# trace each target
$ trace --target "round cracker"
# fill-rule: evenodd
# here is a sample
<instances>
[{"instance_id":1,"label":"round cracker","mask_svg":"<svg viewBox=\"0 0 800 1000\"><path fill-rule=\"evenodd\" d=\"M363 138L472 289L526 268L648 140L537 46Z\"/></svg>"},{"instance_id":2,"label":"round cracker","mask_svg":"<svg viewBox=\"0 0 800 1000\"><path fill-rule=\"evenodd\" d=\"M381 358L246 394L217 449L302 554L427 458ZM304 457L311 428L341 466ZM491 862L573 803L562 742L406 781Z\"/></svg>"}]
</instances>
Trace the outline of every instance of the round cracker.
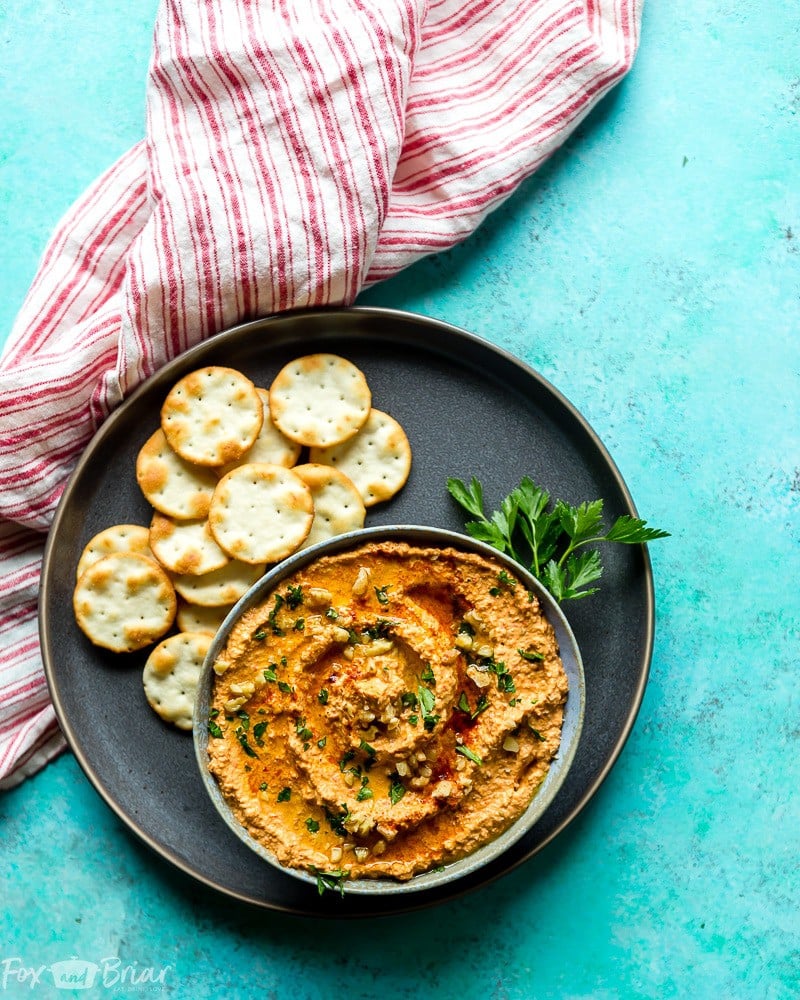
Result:
<instances>
[{"instance_id":1,"label":"round cracker","mask_svg":"<svg viewBox=\"0 0 800 1000\"><path fill-rule=\"evenodd\" d=\"M172 625L176 612L176 594L171 582L165 571L155 560L136 553L116 553L104 557L88 567L77 581L73 594L73 607L77 623L86 636L96 645L118 652L128 652L140 649L161 638Z\"/></svg>"},{"instance_id":2,"label":"round cracker","mask_svg":"<svg viewBox=\"0 0 800 1000\"><path fill-rule=\"evenodd\" d=\"M304 445L315 447L325 447L340 443L355 435L368 419L371 405L371 393L364 374L351 362L337 355L319 353L298 358L282 368L269 388L269 409L273 422L287 437Z\"/></svg>"},{"instance_id":3,"label":"round cracker","mask_svg":"<svg viewBox=\"0 0 800 1000\"><path fill-rule=\"evenodd\" d=\"M162 719L183 730L190 730L192 726L194 703L205 657L211 642L211 636L198 632L182 632L165 639L150 652L143 673L143 687L148 703Z\"/></svg>"},{"instance_id":4,"label":"round cracker","mask_svg":"<svg viewBox=\"0 0 800 1000\"><path fill-rule=\"evenodd\" d=\"M257 462L292 467L298 461L303 445L286 437L274 424L269 413L269 395L266 389L256 388L262 402L264 417L261 428L253 446L239 459L222 467L221 473L225 474L240 465Z\"/></svg>"},{"instance_id":5,"label":"round cracker","mask_svg":"<svg viewBox=\"0 0 800 1000\"><path fill-rule=\"evenodd\" d=\"M245 375L235 369L212 365L190 372L176 383L167 395L161 410L161 426L172 449L187 461L203 466L220 466L238 459L253 446L263 423L263 405L254 385Z\"/></svg>"},{"instance_id":6,"label":"round cracker","mask_svg":"<svg viewBox=\"0 0 800 1000\"><path fill-rule=\"evenodd\" d=\"M88 567L102 558L109 555L122 552L132 552L147 556L152 556L149 543L149 530L143 526L134 524L116 524L104 529L91 538L84 548L78 562L76 573L76 581Z\"/></svg>"},{"instance_id":7,"label":"round cracker","mask_svg":"<svg viewBox=\"0 0 800 1000\"><path fill-rule=\"evenodd\" d=\"M156 512L152 518L149 535L151 549L155 557L166 569L179 574L201 575L223 567L229 562L230 556L220 548L210 531L207 520L189 521L178 521Z\"/></svg>"},{"instance_id":8,"label":"round cracker","mask_svg":"<svg viewBox=\"0 0 800 1000\"><path fill-rule=\"evenodd\" d=\"M228 604L217 606L204 607L181 600L179 603L176 618L176 622L179 629L184 632L199 632L214 636L234 604Z\"/></svg>"},{"instance_id":9,"label":"round cracker","mask_svg":"<svg viewBox=\"0 0 800 1000\"><path fill-rule=\"evenodd\" d=\"M205 607L214 607L233 604L241 598L247 591L263 574L266 568L264 564L252 565L232 559L227 565L210 573L197 576L182 574L173 577L173 585L178 594L189 603Z\"/></svg>"},{"instance_id":10,"label":"round cracker","mask_svg":"<svg viewBox=\"0 0 800 1000\"><path fill-rule=\"evenodd\" d=\"M305 548L322 540L359 529L364 525L366 510L360 493L352 481L338 469L329 465L307 463L294 467L293 471L304 481L311 491L314 508L314 517L311 528L300 548Z\"/></svg>"},{"instance_id":11,"label":"round cracker","mask_svg":"<svg viewBox=\"0 0 800 1000\"><path fill-rule=\"evenodd\" d=\"M304 482L291 469L264 463L242 465L224 476L217 485L210 507L208 520L212 532L219 545L235 558L248 563L259 564L279 561L298 549L310 530L314 514L311 492Z\"/></svg>"},{"instance_id":12,"label":"round cracker","mask_svg":"<svg viewBox=\"0 0 800 1000\"><path fill-rule=\"evenodd\" d=\"M217 478L209 469L201 468L186 461L171 448L163 432L160 428L151 436L138 453L136 465L136 477L143 494L152 506L161 513L179 519L194 519L203 518L207 515L212 495L217 483Z\"/></svg>"},{"instance_id":13,"label":"round cracker","mask_svg":"<svg viewBox=\"0 0 800 1000\"><path fill-rule=\"evenodd\" d=\"M311 449L310 462L335 466L355 484L367 507L389 499L399 491L407 480L411 465L411 448L404 430L396 420L382 411L372 409L368 421L356 436L343 444L323 449Z\"/></svg>"}]
</instances>

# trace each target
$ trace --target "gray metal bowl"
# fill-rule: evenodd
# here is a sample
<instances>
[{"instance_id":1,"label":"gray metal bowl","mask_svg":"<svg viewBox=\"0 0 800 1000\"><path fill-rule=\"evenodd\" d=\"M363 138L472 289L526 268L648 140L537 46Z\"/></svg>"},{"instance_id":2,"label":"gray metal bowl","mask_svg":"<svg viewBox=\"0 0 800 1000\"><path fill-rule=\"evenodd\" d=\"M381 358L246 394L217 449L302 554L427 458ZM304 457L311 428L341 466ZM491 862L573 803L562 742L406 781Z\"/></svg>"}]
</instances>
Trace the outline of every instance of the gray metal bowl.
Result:
<instances>
[{"instance_id":1,"label":"gray metal bowl","mask_svg":"<svg viewBox=\"0 0 800 1000\"><path fill-rule=\"evenodd\" d=\"M449 864L442 870L423 873L403 882L386 879L355 879L344 884L347 894L378 895L409 894L455 881L495 859L525 834L543 815L566 778L576 751L584 718L585 688L582 660L574 635L561 609L546 589L517 563L488 545L456 532L430 527L400 525L372 527L344 534L302 550L273 568L233 607L214 638L205 661L195 705L193 731L195 752L203 783L217 811L233 832L261 858L281 871L313 885L317 879L309 873L284 866L240 824L221 794L217 782L208 769L208 717L213 679L213 664L223 649L236 622L246 612L263 601L283 580L321 556L343 552L369 542L399 541L422 546L458 549L477 553L505 565L538 597L545 615L554 629L569 684L569 693L564 714L560 748L545 778L526 811L500 835L459 861Z\"/></svg>"}]
</instances>

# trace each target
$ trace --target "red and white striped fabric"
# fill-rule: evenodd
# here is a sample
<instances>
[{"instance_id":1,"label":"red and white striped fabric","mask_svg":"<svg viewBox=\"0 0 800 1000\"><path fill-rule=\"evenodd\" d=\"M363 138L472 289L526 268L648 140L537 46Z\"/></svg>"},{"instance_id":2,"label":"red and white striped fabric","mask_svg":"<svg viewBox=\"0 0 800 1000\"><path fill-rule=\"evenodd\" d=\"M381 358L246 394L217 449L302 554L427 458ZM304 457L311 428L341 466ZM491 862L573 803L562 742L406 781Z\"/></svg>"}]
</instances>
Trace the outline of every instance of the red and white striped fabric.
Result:
<instances>
[{"instance_id":1,"label":"red and white striped fabric","mask_svg":"<svg viewBox=\"0 0 800 1000\"><path fill-rule=\"evenodd\" d=\"M104 418L136 385L169 359L201 339L243 320L297 307L352 303L360 289L464 238L559 146L604 93L629 69L637 47L641 0L162 0L147 90L147 137L112 166L69 211L52 238L0 361L0 787L8 787L37 769L63 747L42 671L37 635L36 602L43 539L74 461Z\"/></svg>"}]
</instances>

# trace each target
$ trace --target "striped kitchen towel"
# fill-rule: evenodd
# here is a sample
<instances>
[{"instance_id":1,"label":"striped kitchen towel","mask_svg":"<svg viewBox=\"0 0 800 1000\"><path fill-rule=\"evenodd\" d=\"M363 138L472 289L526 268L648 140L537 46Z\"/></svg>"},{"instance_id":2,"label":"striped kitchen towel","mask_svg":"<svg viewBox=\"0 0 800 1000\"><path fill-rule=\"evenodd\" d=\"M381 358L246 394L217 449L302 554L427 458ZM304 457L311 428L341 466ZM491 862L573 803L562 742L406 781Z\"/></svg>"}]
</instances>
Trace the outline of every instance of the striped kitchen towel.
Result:
<instances>
[{"instance_id":1,"label":"striped kitchen towel","mask_svg":"<svg viewBox=\"0 0 800 1000\"><path fill-rule=\"evenodd\" d=\"M108 170L69 211L54 233L0 360L0 787L11 787L64 748L44 679L38 644L36 602L43 540L74 461L105 417L138 383L192 344L241 321L293 308L352 303L360 289L463 239L555 150L632 63L638 40L641 0L163 0L158 12L147 92L146 137Z\"/></svg>"}]
</instances>

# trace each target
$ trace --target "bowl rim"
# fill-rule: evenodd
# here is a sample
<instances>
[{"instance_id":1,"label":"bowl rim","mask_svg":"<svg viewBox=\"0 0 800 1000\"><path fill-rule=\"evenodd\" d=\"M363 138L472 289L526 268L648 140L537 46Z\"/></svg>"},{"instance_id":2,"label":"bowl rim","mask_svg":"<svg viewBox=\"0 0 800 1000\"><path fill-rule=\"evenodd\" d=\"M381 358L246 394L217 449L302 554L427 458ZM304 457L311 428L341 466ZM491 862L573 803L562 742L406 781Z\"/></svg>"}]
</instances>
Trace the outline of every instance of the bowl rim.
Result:
<instances>
[{"instance_id":1,"label":"bowl rim","mask_svg":"<svg viewBox=\"0 0 800 1000\"><path fill-rule=\"evenodd\" d=\"M565 614L553 596L525 567L487 543L450 529L414 524L396 524L365 527L334 536L299 550L270 568L231 608L213 638L203 663L193 710L192 736L196 761L203 785L219 816L239 839L263 860L284 874L311 885L317 885L317 877L310 872L285 866L237 820L208 767L208 708L213 678L213 665L241 616L264 599L282 580L319 558L358 548L372 541L399 541L420 546L461 549L492 559L512 571L528 589L536 593L546 618L555 631L561 657L570 685L563 718L561 743L544 779L523 813L500 834L464 857L439 869L420 873L405 881L359 878L343 882L343 891L348 894L371 895L410 894L457 881L495 860L528 832L544 814L565 781L573 762L581 736L586 706L585 676L580 649Z\"/></svg>"}]
</instances>

